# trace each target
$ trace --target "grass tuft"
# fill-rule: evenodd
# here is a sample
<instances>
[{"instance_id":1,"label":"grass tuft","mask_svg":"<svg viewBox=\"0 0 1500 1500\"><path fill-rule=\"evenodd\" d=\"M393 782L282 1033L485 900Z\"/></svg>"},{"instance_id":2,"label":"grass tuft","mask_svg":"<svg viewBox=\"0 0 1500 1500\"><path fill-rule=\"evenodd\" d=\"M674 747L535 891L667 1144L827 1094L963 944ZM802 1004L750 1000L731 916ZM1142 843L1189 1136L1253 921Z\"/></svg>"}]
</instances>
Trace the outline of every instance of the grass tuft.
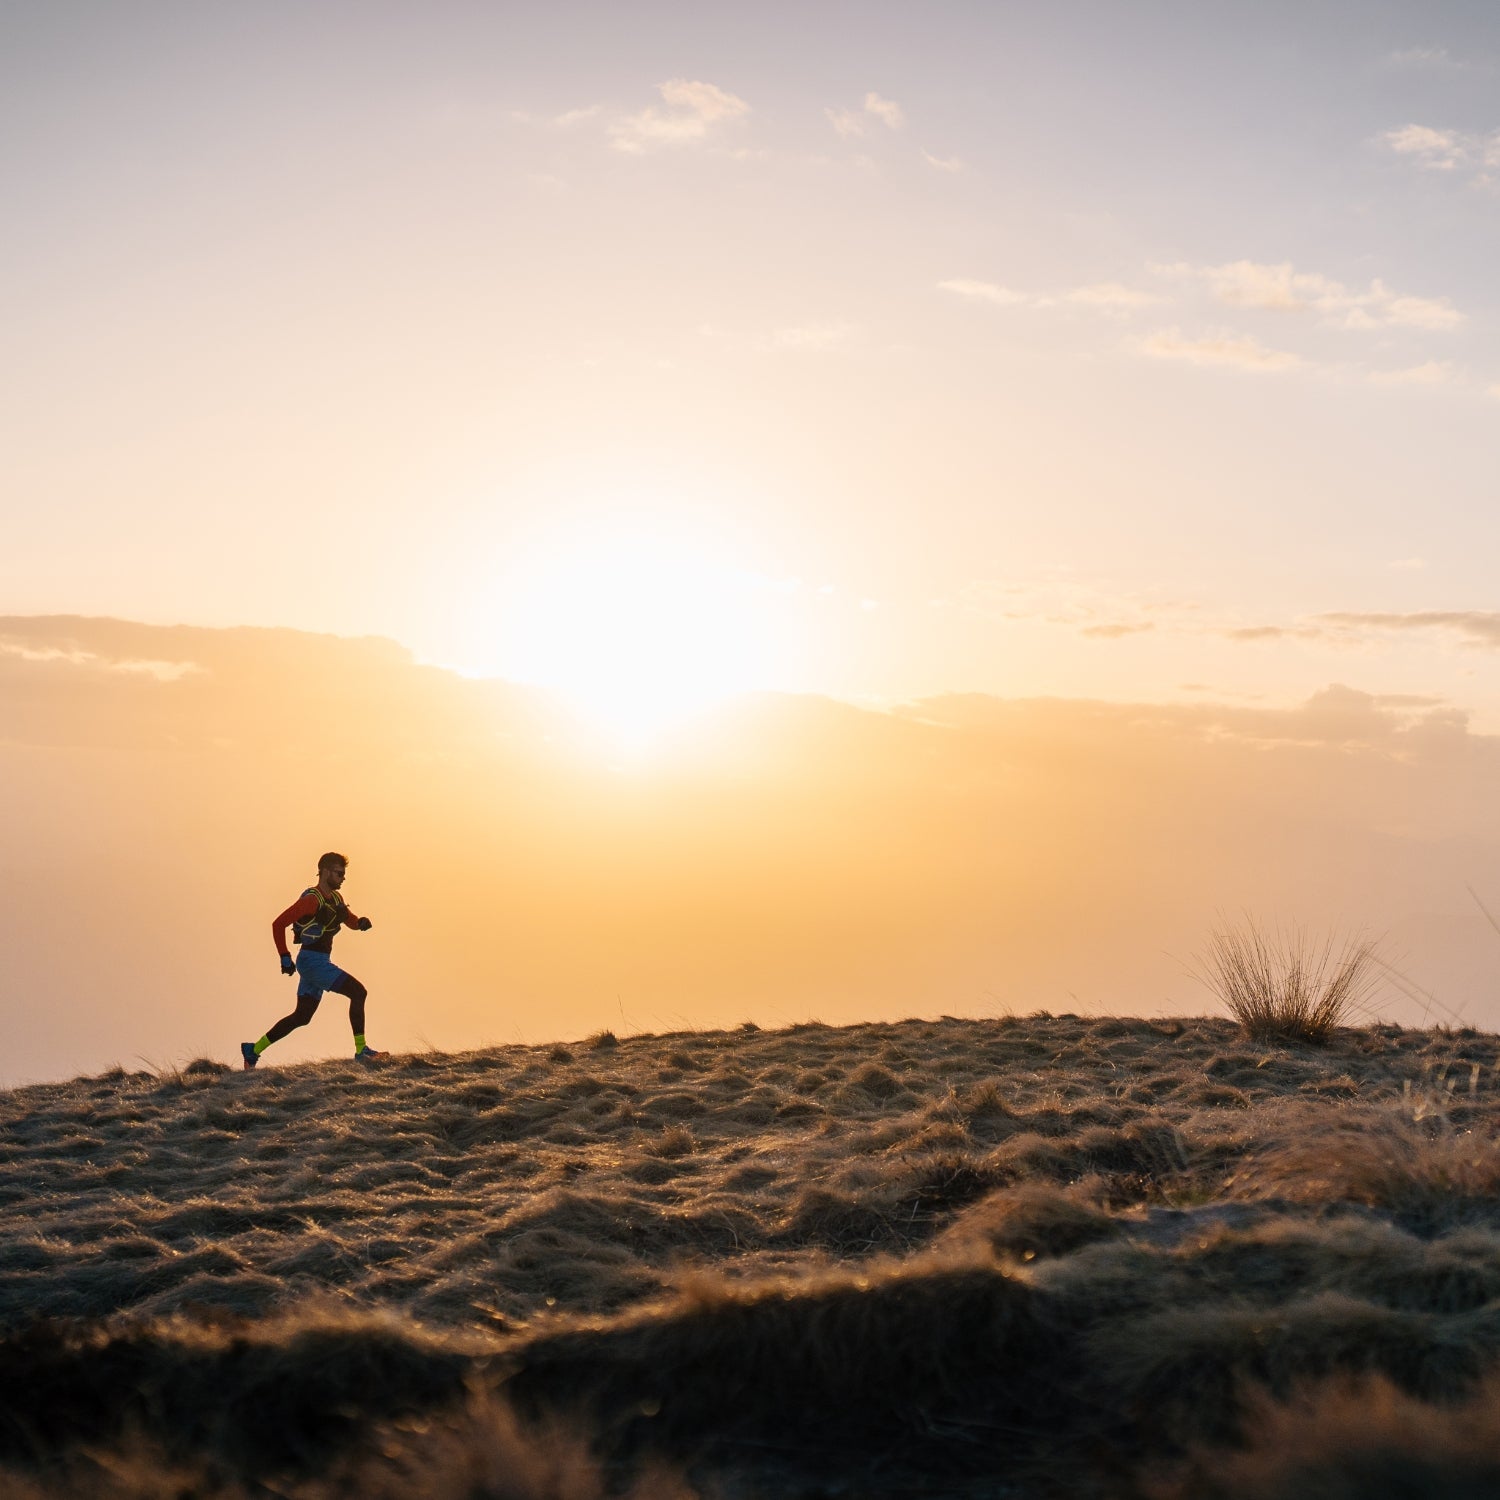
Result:
<instances>
[{"instance_id":1,"label":"grass tuft","mask_svg":"<svg viewBox=\"0 0 1500 1500\"><path fill-rule=\"evenodd\" d=\"M1241 927L1224 927L1212 933L1199 976L1215 992L1250 1040L1266 1043L1298 1042L1325 1046L1336 1029L1361 1012L1376 981L1375 943L1361 937L1316 941L1300 928L1268 931L1248 918Z\"/></svg>"}]
</instances>

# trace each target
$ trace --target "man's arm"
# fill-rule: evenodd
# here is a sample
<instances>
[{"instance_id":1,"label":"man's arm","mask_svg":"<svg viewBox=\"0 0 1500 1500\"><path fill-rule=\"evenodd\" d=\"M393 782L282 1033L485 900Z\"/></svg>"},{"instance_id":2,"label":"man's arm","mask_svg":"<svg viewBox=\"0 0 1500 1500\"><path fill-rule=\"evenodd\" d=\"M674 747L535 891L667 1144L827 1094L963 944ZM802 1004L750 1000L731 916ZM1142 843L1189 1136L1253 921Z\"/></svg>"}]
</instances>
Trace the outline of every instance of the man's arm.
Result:
<instances>
[{"instance_id":1,"label":"man's arm","mask_svg":"<svg viewBox=\"0 0 1500 1500\"><path fill-rule=\"evenodd\" d=\"M272 927L273 940L279 954L283 957L290 956L286 936L286 929L294 922L314 914L318 906L316 898L310 895L301 897L273 920Z\"/></svg>"}]
</instances>

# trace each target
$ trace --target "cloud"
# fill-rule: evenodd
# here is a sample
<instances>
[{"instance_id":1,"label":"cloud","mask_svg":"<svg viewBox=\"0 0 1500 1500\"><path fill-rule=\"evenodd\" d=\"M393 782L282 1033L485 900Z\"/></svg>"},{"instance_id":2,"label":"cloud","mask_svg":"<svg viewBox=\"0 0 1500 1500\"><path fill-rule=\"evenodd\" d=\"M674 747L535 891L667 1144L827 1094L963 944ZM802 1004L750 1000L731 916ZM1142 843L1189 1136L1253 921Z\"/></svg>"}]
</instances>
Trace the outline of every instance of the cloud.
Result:
<instances>
[{"instance_id":1,"label":"cloud","mask_svg":"<svg viewBox=\"0 0 1500 1500\"><path fill-rule=\"evenodd\" d=\"M865 121L858 111L853 109L836 109L829 107L824 112L836 133L842 138L846 139L863 135L865 127Z\"/></svg>"},{"instance_id":2,"label":"cloud","mask_svg":"<svg viewBox=\"0 0 1500 1500\"><path fill-rule=\"evenodd\" d=\"M1212 632L1224 639L1238 643L1253 643L1284 640L1309 641L1320 641L1335 645L1349 645L1348 636L1337 630L1310 624L1301 624L1288 626L1264 624L1260 625L1220 629Z\"/></svg>"},{"instance_id":3,"label":"cloud","mask_svg":"<svg viewBox=\"0 0 1500 1500\"><path fill-rule=\"evenodd\" d=\"M853 325L838 323L808 325L778 329L759 346L764 349L819 352L827 350L845 342L855 331Z\"/></svg>"},{"instance_id":4,"label":"cloud","mask_svg":"<svg viewBox=\"0 0 1500 1500\"><path fill-rule=\"evenodd\" d=\"M0 654L25 663L70 666L92 671L149 677L161 682L174 682L206 670L195 662L142 658L110 658L71 644L67 646L35 646L16 639L0 639Z\"/></svg>"},{"instance_id":5,"label":"cloud","mask_svg":"<svg viewBox=\"0 0 1500 1500\"><path fill-rule=\"evenodd\" d=\"M1457 132L1410 124L1399 129L1386 132L1382 138L1391 150L1399 154L1416 157L1419 165L1429 169L1448 171L1456 169L1469 155L1464 139Z\"/></svg>"},{"instance_id":6,"label":"cloud","mask_svg":"<svg viewBox=\"0 0 1500 1500\"><path fill-rule=\"evenodd\" d=\"M881 122L889 129L902 130L906 123L905 111L897 102L883 98L873 90L865 95L862 106L843 108L826 107L824 113L833 129L842 139L862 137L872 120ZM934 166L939 164L933 159Z\"/></svg>"},{"instance_id":7,"label":"cloud","mask_svg":"<svg viewBox=\"0 0 1500 1500\"><path fill-rule=\"evenodd\" d=\"M864 107L867 112L879 119L890 129L897 130L903 129L906 122L905 113L901 106L894 101L882 98L878 93L872 91L865 94Z\"/></svg>"},{"instance_id":8,"label":"cloud","mask_svg":"<svg viewBox=\"0 0 1500 1500\"><path fill-rule=\"evenodd\" d=\"M1500 648L1500 611L1419 611L1408 613L1351 612L1331 612L1318 615L1316 619L1344 628L1412 632L1439 631L1457 634L1469 643L1493 649Z\"/></svg>"},{"instance_id":9,"label":"cloud","mask_svg":"<svg viewBox=\"0 0 1500 1500\"><path fill-rule=\"evenodd\" d=\"M1184 606L1145 601L1129 591L1077 578L1064 568L1023 582L988 579L973 580L959 589L956 602L964 612L982 619L1038 623L1075 629L1088 638L1111 640L1156 630L1161 618L1166 615L1169 628Z\"/></svg>"},{"instance_id":10,"label":"cloud","mask_svg":"<svg viewBox=\"0 0 1500 1500\"><path fill-rule=\"evenodd\" d=\"M1147 622L1127 623L1122 622L1085 626L1080 632L1087 637L1109 639L1115 639L1156 629L1155 622Z\"/></svg>"},{"instance_id":11,"label":"cloud","mask_svg":"<svg viewBox=\"0 0 1500 1500\"><path fill-rule=\"evenodd\" d=\"M1218 301L1232 307L1266 310L1318 312L1329 322L1351 329L1406 327L1435 331L1449 330L1464 322L1464 315L1445 298L1428 298L1396 293L1378 279L1372 280L1368 289L1360 292L1319 273L1297 271L1290 262L1268 263L1241 260L1214 266L1195 266L1183 263L1152 267L1158 274L1205 283Z\"/></svg>"},{"instance_id":12,"label":"cloud","mask_svg":"<svg viewBox=\"0 0 1500 1500\"><path fill-rule=\"evenodd\" d=\"M1114 315L1130 312L1142 307L1159 303L1162 299L1154 294L1130 288L1118 283L1101 283L1082 286L1056 295L1043 295L1021 292L995 283L969 278L953 278L937 283L938 289L971 299L1003 306L1026 306L1049 308L1066 305Z\"/></svg>"},{"instance_id":13,"label":"cloud","mask_svg":"<svg viewBox=\"0 0 1500 1500\"><path fill-rule=\"evenodd\" d=\"M921 153L925 162L934 169L947 173L960 173L964 168L963 162L958 157L946 158L940 158L923 149Z\"/></svg>"},{"instance_id":14,"label":"cloud","mask_svg":"<svg viewBox=\"0 0 1500 1500\"><path fill-rule=\"evenodd\" d=\"M1185 337L1177 327L1154 333L1140 344L1141 351L1152 357L1186 361L1194 364L1229 366L1260 373L1281 372L1300 367L1304 363L1297 355L1288 351L1269 348L1252 337L1220 332L1204 338L1192 339Z\"/></svg>"},{"instance_id":15,"label":"cloud","mask_svg":"<svg viewBox=\"0 0 1500 1500\"><path fill-rule=\"evenodd\" d=\"M1452 383L1454 376L1452 366L1446 362L1430 361L1416 366L1400 370L1373 372L1369 378L1373 384L1388 386L1417 385L1432 386Z\"/></svg>"},{"instance_id":16,"label":"cloud","mask_svg":"<svg viewBox=\"0 0 1500 1500\"><path fill-rule=\"evenodd\" d=\"M996 284L972 279L957 278L939 282L937 288L969 299L989 302L995 305L1006 306L1023 305L1033 300L1027 295Z\"/></svg>"},{"instance_id":17,"label":"cloud","mask_svg":"<svg viewBox=\"0 0 1500 1500\"><path fill-rule=\"evenodd\" d=\"M1390 65L1401 67L1463 69L1469 65L1452 57L1446 47L1415 47L1394 52L1386 59Z\"/></svg>"},{"instance_id":18,"label":"cloud","mask_svg":"<svg viewBox=\"0 0 1500 1500\"><path fill-rule=\"evenodd\" d=\"M613 148L627 153L638 154L655 148L698 144L708 139L714 127L747 115L751 108L745 101L709 83L675 78L659 85L659 91L667 108L663 111L653 106L611 124L608 131Z\"/></svg>"},{"instance_id":19,"label":"cloud","mask_svg":"<svg viewBox=\"0 0 1500 1500\"><path fill-rule=\"evenodd\" d=\"M1393 152L1412 161L1424 170L1451 173L1468 172L1487 182L1487 171L1500 167L1500 130L1486 134L1437 128L1413 123L1384 133L1379 139Z\"/></svg>"},{"instance_id":20,"label":"cloud","mask_svg":"<svg viewBox=\"0 0 1500 1500\"><path fill-rule=\"evenodd\" d=\"M1119 283L1100 283L1079 287L1065 294L1062 300L1106 312L1123 312L1158 303L1163 299L1154 294L1127 287Z\"/></svg>"}]
</instances>

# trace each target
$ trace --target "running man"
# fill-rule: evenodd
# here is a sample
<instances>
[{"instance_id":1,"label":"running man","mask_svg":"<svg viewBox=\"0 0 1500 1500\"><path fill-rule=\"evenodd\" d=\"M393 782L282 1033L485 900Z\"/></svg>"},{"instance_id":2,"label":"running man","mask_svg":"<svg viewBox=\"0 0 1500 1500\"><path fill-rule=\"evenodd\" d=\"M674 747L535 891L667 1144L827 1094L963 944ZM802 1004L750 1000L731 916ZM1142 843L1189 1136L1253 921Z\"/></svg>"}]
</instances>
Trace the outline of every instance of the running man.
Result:
<instances>
[{"instance_id":1,"label":"running man","mask_svg":"<svg viewBox=\"0 0 1500 1500\"><path fill-rule=\"evenodd\" d=\"M352 913L339 892L348 868L345 856L334 851L320 856L317 884L309 888L271 923L283 975L299 975L296 1010L276 1022L258 1041L241 1043L244 1069L254 1070L264 1049L311 1020L325 991L333 991L349 998L356 1059L368 1064L388 1055L368 1046L364 1033L366 986L333 963L330 955L333 938L344 923L360 931L371 930L371 920ZM290 955L285 934L289 924L301 950L295 962Z\"/></svg>"}]
</instances>

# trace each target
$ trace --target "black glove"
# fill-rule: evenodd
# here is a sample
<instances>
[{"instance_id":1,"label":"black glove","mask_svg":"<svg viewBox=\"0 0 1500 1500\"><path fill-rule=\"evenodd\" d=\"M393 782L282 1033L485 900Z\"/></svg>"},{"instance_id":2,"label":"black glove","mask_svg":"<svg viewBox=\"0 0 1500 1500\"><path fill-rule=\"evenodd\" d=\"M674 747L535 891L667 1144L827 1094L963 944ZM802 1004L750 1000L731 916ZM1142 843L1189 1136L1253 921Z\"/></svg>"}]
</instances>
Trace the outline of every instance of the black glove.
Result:
<instances>
[{"instance_id":1,"label":"black glove","mask_svg":"<svg viewBox=\"0 0 1500 1500\"><path fill-rule=\"evenodd\" d=\"M356 924L358 930L363 931L367 931L371 929L372 925L371 919L367 917L361 917Z\"/></svg>"},{"instance_id":2,"label":"black glove","mask_svg":"<svg viewBox=\"0 0 1500 1500\"><path fill-rule=\"evenodd\" d=\"M296 972L296 967L294 959L288 954L282 954L280 960L282 974L290 976Z\"/></svg>"}]
</instances>

